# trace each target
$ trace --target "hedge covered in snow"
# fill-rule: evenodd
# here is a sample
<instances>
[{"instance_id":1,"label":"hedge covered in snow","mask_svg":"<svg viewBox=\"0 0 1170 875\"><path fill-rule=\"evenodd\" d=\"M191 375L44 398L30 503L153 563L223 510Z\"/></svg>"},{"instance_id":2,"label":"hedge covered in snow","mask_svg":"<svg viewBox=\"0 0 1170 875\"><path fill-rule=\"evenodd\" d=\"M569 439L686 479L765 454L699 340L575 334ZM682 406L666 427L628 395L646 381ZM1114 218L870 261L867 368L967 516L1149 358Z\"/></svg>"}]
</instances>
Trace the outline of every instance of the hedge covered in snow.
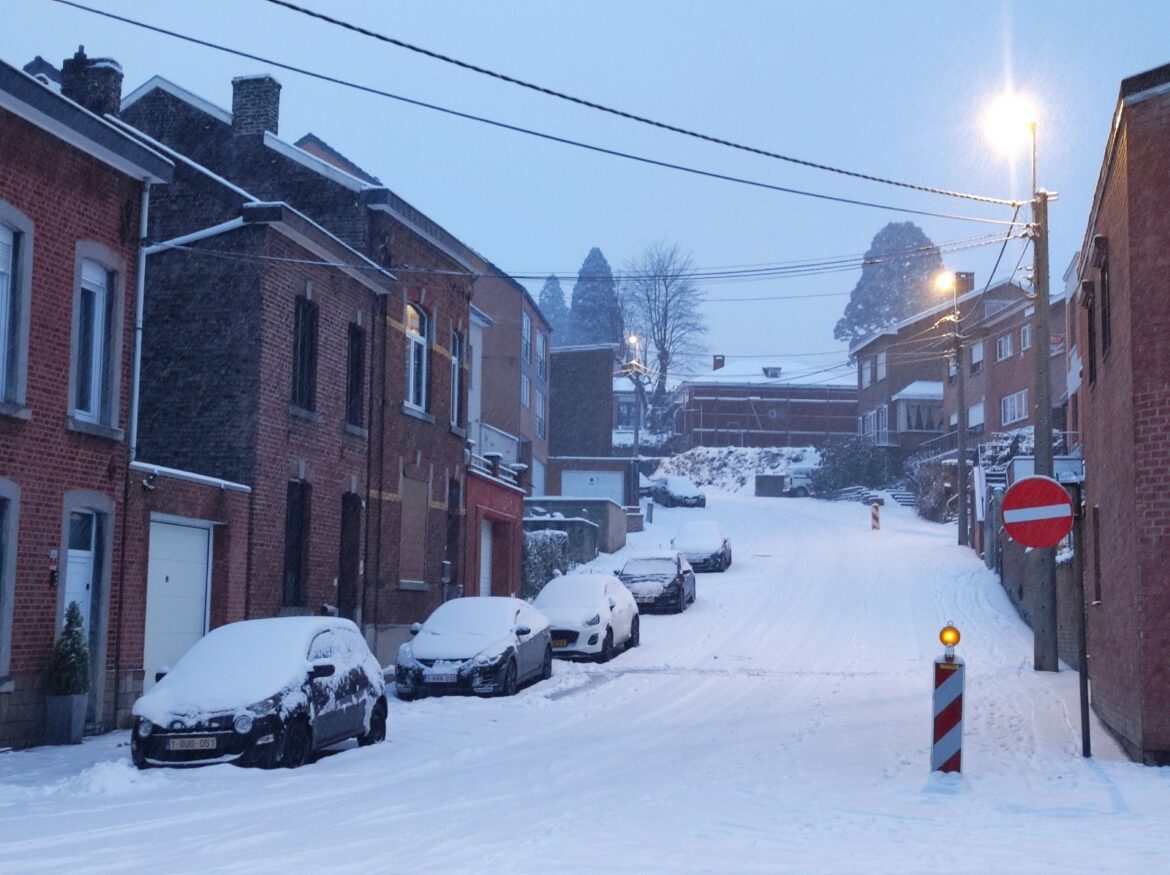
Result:
<instances>
[{"instance_id":1,"label":"hedge covered in snow","mask_svg":"<svg viewBox=\"0 0 1170 875\"><path fill-rule=\"evenodd\" d=\"M558 574L566 573L569 569L568 549L569 545L569 534L564 531L548 529L524 532L522 546L522 597L527 598L534 597L548 581Z\"/></svg>"},{"instance_id":2,"label":"hedge covered in snow","mask_svg":"<svg viewBox=\"0 0 1170 875\"><path fill-rule=\"evenodd\" d=\"M656 478L669 475L685 476L698 486L712 486L725 492L754 491L755 474L785 474L793 467L817 467L821 458L814 447L788 447L766 448L738 447L697 447L664 460L652 476Z\"/></svg>"}]
</instances>

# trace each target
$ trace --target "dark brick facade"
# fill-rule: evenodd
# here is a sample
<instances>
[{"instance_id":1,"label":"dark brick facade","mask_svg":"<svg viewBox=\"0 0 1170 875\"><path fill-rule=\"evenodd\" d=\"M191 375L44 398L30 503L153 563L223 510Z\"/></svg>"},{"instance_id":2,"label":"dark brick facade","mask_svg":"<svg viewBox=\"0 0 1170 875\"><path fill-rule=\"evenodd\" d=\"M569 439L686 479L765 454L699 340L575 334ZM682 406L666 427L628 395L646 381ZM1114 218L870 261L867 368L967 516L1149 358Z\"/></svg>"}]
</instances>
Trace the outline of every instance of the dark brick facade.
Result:
<instances>
[{"instance_id":1,"label":"dark brick facade","mask_svg":"<svg viewBox=\"0 0 1170 875\"><path fill-rule=\"evenodd\" d=\"M551 389L549 453L553 456L608 456L612 454L612 431L613 383L616 349L614 345L603 344L594 346L560 347L551 352Z\"/></svg>"},{"instance_id":2,"label":"dark brick facade","mask_svg":"<svg viewBox=\"0 0 1170 875\"><path fill-rule=\"evenodd\" d=\"M1085 579L1093 708L1133 757L1148 763L1170 763L1170 499L1170 252L1165 245L1170 226L1166 206L1170 201L1170 98L1170 65L1123 82L1081 254L1075 328L1081 364L1078 427L1082 435L1086 466L1086 524Z\"/></svg>"}]
</instances>

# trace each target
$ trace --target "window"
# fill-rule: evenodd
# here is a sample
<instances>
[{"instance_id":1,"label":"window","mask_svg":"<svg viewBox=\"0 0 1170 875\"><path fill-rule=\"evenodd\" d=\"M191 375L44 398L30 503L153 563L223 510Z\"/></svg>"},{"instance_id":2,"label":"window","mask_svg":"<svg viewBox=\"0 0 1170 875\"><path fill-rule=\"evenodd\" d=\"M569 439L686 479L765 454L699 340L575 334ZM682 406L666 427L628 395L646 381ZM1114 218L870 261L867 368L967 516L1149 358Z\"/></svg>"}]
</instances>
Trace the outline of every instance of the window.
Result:
<instances>
[{"instance_id":1,"label":"window","mask_svg":"<svg viewBox=\"0 0 1170 875\"><path fill-rule=\"evenodd\" d=\"M547 341L545 333L538 332L536 338L537 374L540 379L547 381Z\"/></svg>"},{"instance_id":2,"label":"window","mask_svg":"<svg viewBox=\"0 0 1170 875\"><path fill-rule=\"evenodd\" d=\"M401 512L399 562L399 589L426 590L425 568L428 510L428 481L404 475L401 479Z\"/></svg>"},{"instance_id":3,"label":"window","mask_svg":"<svg viewBox=\"0 0 1170 875\"><path fill-rule=\"evenodd\" d=\"M0 678L6 678L9 673L11 651L14 598L13 588L16 570L16 559L20 489L14 482L0 477Z\"/></svg>"},{"instance_id":4,"label":"window","mask_svg":"<svg viewBox=\"0 0 1170 875\"><path fill-rule=\"evenodd\" d=\"M967 423L967 428L969 432L982 433L984 424L984 403L980 402L972 405L968 408Z\"/></svg>"},{"instance_id":5,"label":"window","mask_svg":"<svg viewBox=\"0 0 1170 875\"><path fill-rule=\"evenodd\" d=\"M1106 255L1101 262L1099 270L1100 322L1101 338L1101 352L1103 359L1108 356L1111 345L1111 317L1109 271L1109 263Z\"/></svg>"},{"instance_id":6,"label":"window","mask_svg":"<svg viewBox=\"0 0 1170 875\"><path fill-rule=\"evenodd\" d=\"M887 367L887 355L886 351L880 351L876 357L876 375L875 380L880 381L886 379Z\"/></svg>"},{"instance_id":7,"label":"window","mask_svg":"<svg viewBox=\"0 0 1170 875\"><path fill-rule=\"evenodd\" d=\"M310 484L303 480L288 481L287 490L283 586L283 607L303 607L307 605L308 560L309 556Z\"/></svg>"},{"instance_id":8,"label":"window","mask_svg":"<svg viewBox=\"0 0 1170 875\"><path fill-rule=\"evenodd\" d=\"M1011 357L1013 352L1012 347L1012 336L1010 333L998 337L996 341L996 361L998 362Z\"/></svg>"},{"instance_id":9,"label":"window","mask_svg":"<svg viewBox=\"0 0 1170 875\"><path fill-rule=\"evenodd\" d=\"M350 323L348 333L347 368L347 389L346 422L360 429L364 424L364 348L365 342L364 331L357 323Z\"/></svg>"},{"instance_id":10,"label":"window","mask_svg":"<svg viewBox=\"0 0 1170 875\"><path fill-rule=\"evenodd\" d=\"M953 383L956 377L957 371L955 358L952 356L947 358L948 383Z\"/></svg>"},{"instance_id":11,"label":"window","mask_svg":"<svg viewBox=\"0 0 1170 875\"><path fill-rule=\"evenodd\" d=\"M82 259L76 315L76 340L73 377L73 415L84 422L108 424L113 420L112 398L114 355L112 351L115 319L114 298L115 276L96 260Z\"/></svg>"},{"instance_id":12,"label":"window","mask_svg":"<svg viewBox=\"0 0 1170 875\"><path fill-rule=\"evenodd\" d=\"M1031 323L1027 323L1020 327L1020 344L1021 352L1031 348L1033 332Z\"/></svg>"},{"instance_id":13,"label":"window","mask_svg":"<svg viewBox=\"0 0 1170 875\"><path fill-rule=\"evenodd\" d=\"M452 331L451 338L451 424L458 427L462 424L463 416L462 398L463 394L463 338L459 332Z\"/></svg>"},{"instance_id":14,"label":"window","mask_svg":"<svg viewBox=\"0 0 1170 875\"><path fill-rule=\"evenodd\" d=\"M531 318L527 312L522 313L522 349L521 347L522 359L525 362L530 362L532 349L532 323Z\"/></svg>"},{"instance_id":15,"label":"window","mask_svg":"<svg viewBox=\"0 0 1170 875\"><path fill-rule=\"evenodd\" d=\"M1024 389L1001 398L1001 424L1005 426L1026 419L1028 415L1028 390Z\"/></svg>"},{"instance_id":16,"label":"window","mask_svg":"<svg viewBox=\"0 0 1170 875\"><path fill-rule=\"evenodd\" d=\"M888 406L884 405L877 408L876 427L876 438L878 443L887 443L889 439L888 428Z\"/></svg>"},{"instance_id":17,"label":"window","mask_svg":"<svg viewBox=\"0 0 1170 875\"><path fill-rule=\"evenodd\" d=\"M863 359L859 361L861 389L865 389L870 385L871 379L871 359Z\"/></svg>"},{"instance_id":18,"label":"window","mask_svg":"<svg viewBox=\"0 0 1170 875\"><path fill-rule=\"evenodd\" d=\"M635 399L618 399L617 429L632 430L634 424L635 412Z\"/></svg>"},{"instance_id":19,"label":"window","mask_svg":"<svg viewBox=\"0 0 1170 875\"><path fill-rule=\"evenodd\" d=\"M971 346L970 353L970 373L975 374L981 372L983 365L983 345L982 341L978 341Z\"/></svg>"},{"instance_id":20,"label":"window","mask_svg":"<svg viewBox=\"0 0 1170 875\"><path fill-rule=\"evenodd\" d=\"M545 398L543 393L538 389L535 394L536 432L538 438L546 438L545 419Z\"/></svg>"},{"instance_id":21,"label":"window","mask_svg":"<svg viewBox=\"0 0 1170 875\"><path fill-rule=\"evenodd\" d=\"M1087 349L1088 381L1090 385L1094 385L1096 378L1096 316L1095 285L1090 279L1082 282L1081 287L1084 305L1086 309L1087 328L1086 333Z\"/></svg>"},{"instance_id":22,"label":"window","mask_svg":"<svg viewBox=\"0 0 1170 875\"><path fill-rule=\"evenodd\" d=\"M29 219L6 202L0 200L0 403L18 407L24 404L27 361L29 297L31 284L31 263L33 236L33 224Z\"/></svg>"},{"instance_id":23,"label":"window","mask_svg":"<svg viewBox=\"0 0 1170 875\"><path fill-rule=\"evenodd\" d=\"M428 402L427 382L428 378L428 318L420 308L412 304L406 307L407 353L407 388L405 401L409 406L426 411Z\"/></svg>"},{"instance_id":24,"label":"window","mask_svg":"<svg viewBox=\"0 0 1170 875\"><path fill-rule=\"evenodd\" d=\"M520 385L521 389L521 403L523 407L530 407L530 379L525 375L521 375L521 381Z\"/></svg>"},{"instance_id":25,"label":"window","mask_svg":"<svg viewBox=\"0 0 1170 875\"><path fill-rule=\"evenodd\" d=\"M297 298L295 304L293 350L293 367L291 403L305 410L315 410L315 383L317 356L317 306L311 299L311 287L306 289L306 294Z\"/></svg>"}]
</instances>

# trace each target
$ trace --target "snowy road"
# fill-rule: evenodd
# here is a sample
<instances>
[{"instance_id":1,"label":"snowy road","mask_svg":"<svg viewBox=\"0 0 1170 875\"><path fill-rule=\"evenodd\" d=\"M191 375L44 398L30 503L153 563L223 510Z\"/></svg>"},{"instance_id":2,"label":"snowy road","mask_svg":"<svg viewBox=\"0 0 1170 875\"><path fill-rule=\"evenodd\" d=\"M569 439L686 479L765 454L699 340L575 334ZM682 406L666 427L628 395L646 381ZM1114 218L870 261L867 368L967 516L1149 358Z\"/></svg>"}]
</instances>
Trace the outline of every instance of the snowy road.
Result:
<instances>
[{"instance_id":1,"label":"snowy road","mask_svg":"<svg viewBox=\"0 0 1170 875\"><path fill-rule=\"evenodd\" d=\"M222 766L190 771L136 772L129 763L126 732L89 740L79 748L48 748L0 756L0 872L258 871L473 872L1170 872L1163 844L1170 815L1170 770L1130 765L1094 722L1094 760L1080 759L1075 673L1033 673L1031 633L1015 616L995 579L974 556L954 546L954 528L927 524L897 506L884 508L881 532L870 532L868 507L803 499L760 499L715 493L706 511L656 509L656 525L631 540L636 547L665 545L680 519L703 514L720 519L732 537L736 564L725 574L699 574L697 603L684 615L643 617L642 646L605 665L556 663L554 678L507 700L443 699L391 704L389 743L366 749L347 748L297 772L265 772ZM949 619L962 630L968 678L963 779L929 779L930 680L938 630ZM594 565L608 571L621 557L604 556Z\"/></svg>"}]
</instances>

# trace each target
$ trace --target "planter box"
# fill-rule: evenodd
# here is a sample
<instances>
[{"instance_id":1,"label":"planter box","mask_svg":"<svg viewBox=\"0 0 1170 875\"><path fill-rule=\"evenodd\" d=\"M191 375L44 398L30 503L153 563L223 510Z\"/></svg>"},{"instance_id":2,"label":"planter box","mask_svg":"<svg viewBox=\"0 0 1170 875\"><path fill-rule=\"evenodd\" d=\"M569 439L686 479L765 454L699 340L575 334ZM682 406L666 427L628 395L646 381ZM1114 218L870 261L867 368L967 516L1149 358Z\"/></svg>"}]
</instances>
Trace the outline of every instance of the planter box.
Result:
<instances>
[{"instance_id":1,"label":"planter box","mask_svg":"<svg viewBox=\"0 0 1170 875\"><path fill-rule=\"evenodd\" d=\"M84 733L88 695L84 693L73 695L47 695L46 743L54 745L71 744L80 744Z\"/></svg>"}]
</instances>

